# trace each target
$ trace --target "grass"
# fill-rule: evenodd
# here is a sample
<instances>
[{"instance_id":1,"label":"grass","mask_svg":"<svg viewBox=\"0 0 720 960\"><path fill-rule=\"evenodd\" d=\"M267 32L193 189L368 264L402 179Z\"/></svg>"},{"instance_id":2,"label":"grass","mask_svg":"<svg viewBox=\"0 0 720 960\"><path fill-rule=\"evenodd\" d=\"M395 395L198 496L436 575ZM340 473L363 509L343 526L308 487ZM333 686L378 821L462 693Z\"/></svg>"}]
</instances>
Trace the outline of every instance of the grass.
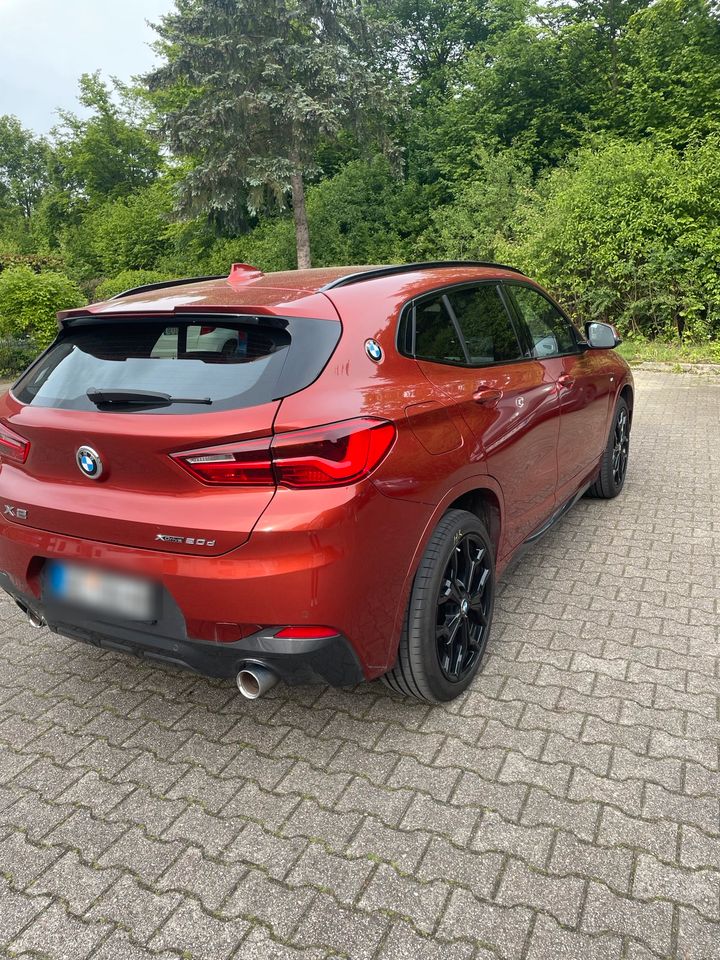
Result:
<instances>
[{"instance_id":1,"label":"grass","mask_svg":"<svg viewBox=\"0 0 720 960\"><path fill-rule=\"evenodd\" d=\"M618 351L629 363L639 363L644 361L659 362L674 364L687 363L695 364L702 363L711 363L720 364L720 341L709 341L703 344L684 344L677 341L673 342L626 340L619 346Z\"/></svg>"}]
</instances>

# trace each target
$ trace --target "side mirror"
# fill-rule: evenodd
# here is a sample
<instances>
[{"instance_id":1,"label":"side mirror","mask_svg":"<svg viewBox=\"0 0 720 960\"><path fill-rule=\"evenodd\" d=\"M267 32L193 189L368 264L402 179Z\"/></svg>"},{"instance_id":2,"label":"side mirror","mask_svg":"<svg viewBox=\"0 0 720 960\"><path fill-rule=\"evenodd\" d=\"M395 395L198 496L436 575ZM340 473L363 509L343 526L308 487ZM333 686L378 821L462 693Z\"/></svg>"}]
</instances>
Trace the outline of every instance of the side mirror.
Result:
<instances>
[{"instance_id":1,"label":"side mirror","mask_svg":"<svg viewBox=\"0 0 720 960\"><path fill-rule=\"evenodd\" d=\"M622 341L613 325L600 322L587 322L585 325L585 331L588 347L596 349L612 349L619 345Z\"/></svg>"}]
</instances>

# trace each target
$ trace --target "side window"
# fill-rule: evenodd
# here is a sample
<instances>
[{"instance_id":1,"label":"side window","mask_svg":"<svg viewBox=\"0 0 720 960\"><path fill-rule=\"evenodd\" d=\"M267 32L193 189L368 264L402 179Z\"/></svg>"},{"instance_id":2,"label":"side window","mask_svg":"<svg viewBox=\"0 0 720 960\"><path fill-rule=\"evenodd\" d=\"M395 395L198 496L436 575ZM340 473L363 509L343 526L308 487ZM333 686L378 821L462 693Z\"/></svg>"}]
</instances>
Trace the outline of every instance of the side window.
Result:
<instances>
[{"instance_id":1,"label":"side window","mask_svg":"<svg viewBox=\"0 0 720 960\"><path fill-rule=\"evenodd\" d=\"M465 341L470 365L477 366L522 359L522 352L513 325L500 297L496 286L492 284L482 284L449 292L448 297Z\"/></svg>"},{"instance_id":2,"label":"side window","mask_svg":"<svg viewBox=\"0 0 720 960\"><path fill-rule=\"evenodd\" d=\"M465 363L465 355L442 297L423 301L415 307L415 356L420 359L450 363Z\"/></svg>"},{"instance_id":3,"label":"side window","mask_svg":"<svg viewBox=\"0 0 720 960\"><path fill-rule=\"evenodd\" d=\"M510 291L516 306L530 331L532 346L531 356L541 359L576 352L578 347L570 324L550 301L536 290L517 284L507 284L506 288Z\"/></svg>"}]
</instances>

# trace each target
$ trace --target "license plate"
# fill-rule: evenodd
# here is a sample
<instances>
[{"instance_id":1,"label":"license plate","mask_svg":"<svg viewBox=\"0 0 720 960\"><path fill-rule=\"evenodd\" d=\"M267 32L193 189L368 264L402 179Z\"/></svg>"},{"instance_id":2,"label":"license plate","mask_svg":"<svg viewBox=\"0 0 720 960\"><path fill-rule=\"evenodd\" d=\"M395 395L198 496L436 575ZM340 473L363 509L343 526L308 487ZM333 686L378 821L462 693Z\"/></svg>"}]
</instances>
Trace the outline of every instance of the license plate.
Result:
<instances>
[{"instance_id":1,"label":"license plate","mask_svg":"<svg viewBox=\"0 0 720 960\"><path fill-rule=\"evenodd\" d=\"M46 589L50 596L69 604L73 604L101 614L113 615L136 621L148 621L156 618L157 591L153 583L144 579L100 570L93 567L61 561L51 561L46 568Z\"/></svg>"}]
</instances>

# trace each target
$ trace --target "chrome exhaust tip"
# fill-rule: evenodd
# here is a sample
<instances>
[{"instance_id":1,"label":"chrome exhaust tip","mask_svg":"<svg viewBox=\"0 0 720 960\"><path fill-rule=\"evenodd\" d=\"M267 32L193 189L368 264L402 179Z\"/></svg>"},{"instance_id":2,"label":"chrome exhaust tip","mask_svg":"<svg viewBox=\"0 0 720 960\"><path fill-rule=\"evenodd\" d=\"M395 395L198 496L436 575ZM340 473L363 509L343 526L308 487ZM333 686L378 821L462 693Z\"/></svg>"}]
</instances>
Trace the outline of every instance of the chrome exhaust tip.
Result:
<instances>
[{"instance_id":1,"label":"chrome exhaust tip","mask_svg":"<svg viewBox=\"0 0 720 960\"><path fill-rule=\"evenodd\" d=\"M241 694L247 699L252 700L257 699L271 689L278 681L279 677L275 672L264 666L250 663L244 666L238 673L236 679L237 686Z\"/></svg>"},{"instance_id":2,"label":"chrome exhaust tip","mask_svg":"<svg viewBox=\"0 0 720 960\"><path fill-rule=\"evenodd\" d=\"M20 609L26 616L31 625L36 628L43 628L46 624L45 619L38 613L16 598L15 602Z\"/></svg>"}]
</instances>

